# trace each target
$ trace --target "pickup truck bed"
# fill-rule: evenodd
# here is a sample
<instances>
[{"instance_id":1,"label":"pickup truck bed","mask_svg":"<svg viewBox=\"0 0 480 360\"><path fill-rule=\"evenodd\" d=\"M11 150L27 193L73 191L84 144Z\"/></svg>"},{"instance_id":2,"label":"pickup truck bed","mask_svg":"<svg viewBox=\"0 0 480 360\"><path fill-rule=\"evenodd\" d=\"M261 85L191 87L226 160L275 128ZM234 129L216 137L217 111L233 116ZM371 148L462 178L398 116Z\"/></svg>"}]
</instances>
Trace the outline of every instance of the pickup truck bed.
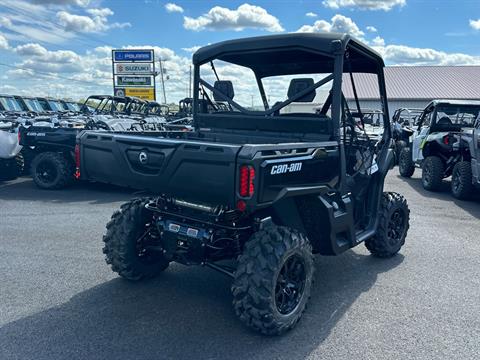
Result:
<instances>
[{"instance_id":1,"label":"pickup truck bed","mask_svg":"<svg viewBox=\"0 0 480 360\"><path fill-rule=\"evenodd\" d=\"M255 178L259 191L255 194L256 206L268 205L277 198L286 186L299 187L322 184L333 187L338 180L338 143L329 141L293 142L291 133L288 137L263 135L259 137L248 136L253 143L244 145L244 135L232 134L213 134L184 133L180 138L152 137L84 131L78 137L81 179L103 182L169 195L174 195L178 198L213 205L222 205L235 206L239 166L246 164L254 167L256 174ZM229 140L229 142L220 142L220 138Z\"/></svg>"}]
</instances>

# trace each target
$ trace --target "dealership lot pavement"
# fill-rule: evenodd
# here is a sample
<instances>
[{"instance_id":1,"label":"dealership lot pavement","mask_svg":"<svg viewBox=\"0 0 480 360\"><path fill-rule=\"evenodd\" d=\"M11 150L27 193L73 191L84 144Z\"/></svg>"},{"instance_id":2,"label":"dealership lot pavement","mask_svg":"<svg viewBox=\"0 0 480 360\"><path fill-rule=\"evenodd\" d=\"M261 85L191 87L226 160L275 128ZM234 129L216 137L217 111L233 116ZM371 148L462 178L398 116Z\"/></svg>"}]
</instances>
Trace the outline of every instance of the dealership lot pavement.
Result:
<instances>
[{"instance_id":1,"label":"dealership lot pavement","mask_svg":"<svg viewBox=\"0 0 480 360\"><path fill-rule=\"evenodd\" d=\"M244 328L236 318L231 307L230 279L204 268L173 265L157 279L141 283L130 283L117 277L103 262L101 237L111 213L124 201L132 197L132 191L96 185L83 185L62 191L39 191L28 178L0 184L0 359L334 359L478 359L480 349L480 198L470 202L454 201L448 193L448 183L444 193L434 194L422 190L418 175L407 181L399 178L396 169L387 179L386 189L400 192L406 196L411 210L411 226L406 245L399 256L386 261L369 257L363 245L337 258L318 257L316 281L309 307L301 322L293 331L282 337L266 338Z\"/></svg>"}]
</instances>

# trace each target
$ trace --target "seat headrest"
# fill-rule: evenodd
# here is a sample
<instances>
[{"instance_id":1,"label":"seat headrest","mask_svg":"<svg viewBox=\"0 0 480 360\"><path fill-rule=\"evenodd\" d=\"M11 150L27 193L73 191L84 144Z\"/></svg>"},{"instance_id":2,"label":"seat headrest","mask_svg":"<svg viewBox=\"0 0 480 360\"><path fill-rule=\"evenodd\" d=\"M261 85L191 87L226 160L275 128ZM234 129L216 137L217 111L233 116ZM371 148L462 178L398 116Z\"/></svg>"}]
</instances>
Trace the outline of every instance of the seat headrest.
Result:
<instances>
[{"instance_id":1,"label":"seat headrest","mask_svg":"<svg viewBox=\"0 0 480 360\"><path fill-rule=\"evenodd\" d=\"M292 79L290 83L287 96L290 98L311 86L315 84L313 78L298 78L296 79ZM312 102L316 95L316 91L312 89L312 91L303 96L294 102Z\"/></svg>"},{"instance_id":2,"label":"seat headrest","mask_svg":"<svg viewBox=\"0 0 480 360\"><path fill-rule=\"evenodd\" d=\"M215 81L214 86L214 88L222 93L228 98L232 100L233 100L234 96L234 91L232 82L228 80L218 80L220 81ZM213 93L213 97L215 101L226 101L214 92Z\"/></svg>"},{"instance_id":3,"label":"seat headrest","mask_svg":"<svg viewBox=\"0 0 480 360\"><path fill-rule=\"evenodd\" d=\"M452 122L450 118L446 116L445 116L441 118L437 121L438 126L439 125L452 125Z\"/></svg>"}]
</instances>

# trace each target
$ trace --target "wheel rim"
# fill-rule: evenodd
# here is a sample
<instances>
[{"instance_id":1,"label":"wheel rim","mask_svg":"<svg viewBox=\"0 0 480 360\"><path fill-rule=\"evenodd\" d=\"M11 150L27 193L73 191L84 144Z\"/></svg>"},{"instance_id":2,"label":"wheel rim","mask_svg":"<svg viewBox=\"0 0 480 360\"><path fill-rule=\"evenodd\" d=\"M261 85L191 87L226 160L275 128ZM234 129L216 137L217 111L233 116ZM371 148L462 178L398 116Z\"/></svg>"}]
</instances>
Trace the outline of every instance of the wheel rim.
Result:
<instances>
[{"instance_id":1,"label":"wheel rim","mask_svg":"<svg viewBox=\"0 0 480 360\"><path fill-rule=\"evenodd\" d=\"M458 171L454 171L452 178L452 189L454 193L457 193L459 190L462 184L461 175L460 177Z\"/></svg>"},{"instance_id":2,"label":"wheel rim","mask_svg":"<svg viewBox=\"0 0 480 360\"><path fill-rule=\"evenodd\" d=\"M428 163L426 163L423 168L423 173L422 171L423 178L423 182L426 184L430 184L432 176L431 172L431 168Z\"/></svg>"},{"instance_id":3,"label":"wheel rim","mask_svg":"<svg viewBox=\"0 0 480 360\"><path fill-rule=\"evenodd\" d=\"M38 177L41 182L46 183L50 183L54 181L58 174L57 170L55 166L49 162L43 161L38 165L37 170Z\"/></svg>"},{"instance_id":4,"label":"wheel rim","mask_svg":"<svg viewBox=\"0 0 480 360\"><path fill-rule=\"evenodd\" d=\"M389 244L393 246L397 245L401 240L404 234L405 228L406 219L405 212L400 209L396 209L392 214L389 221L388 226L388 230L387 235Z\"/></svg>"},{"instance_id":5,"label":"wheel rim","mask_svg":"<svg viewBox=\"0 0 480 360\"><path fill-rule=\"evenodd\" d=\"M295 311L302 298L304 291L306 279L306 270L305 263L299 255L291 255L284 263L278 275L275 290L275 302L278 312L283 315L288 315Z\"/></svg>"}]
</instances>

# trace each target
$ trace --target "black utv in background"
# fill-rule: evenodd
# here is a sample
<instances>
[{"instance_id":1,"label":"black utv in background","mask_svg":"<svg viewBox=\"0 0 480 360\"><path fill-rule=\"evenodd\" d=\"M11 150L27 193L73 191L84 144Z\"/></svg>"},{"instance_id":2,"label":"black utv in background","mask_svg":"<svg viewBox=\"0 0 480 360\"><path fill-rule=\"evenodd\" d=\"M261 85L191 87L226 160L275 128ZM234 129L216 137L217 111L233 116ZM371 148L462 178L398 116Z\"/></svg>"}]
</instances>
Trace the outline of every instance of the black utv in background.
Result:
<instances>
[{"instance_id":1,"label":"black utv in background","mask_svg":"<svg viewBox=\"0 0 480 360\"><path fill-rule=\"evenodd\" d=\"M480 101L466 100L434 100L425 108L418 121L416 130L411 136L409 145L403 149L400 158L399 169L402 177L412 177L416 166L422 167L422 183L425 190L438 191L442 186L442 180L451 176L451 192L454 197L460 199L468 199L475 187L480 188L480 164L479 160L480 152Z\"/></svg>"},{"instance_id":2,"label":"black utv in background","mask_svg":"<svg viewBox=\"0 0 480 360\"><path fill-rule=\"evenodd\" d=\"M388 258L398 253L405 241L409 224L409 210L405 199L397 193L383 192L384 180L394 161L390 126L384 126L381 135L372 139L365 133L361 108L350 111L341 90L343 73L351 73L351 82L359 72L373 74L378 78L378 98L382 103L384 124L389 124L383 70L384 64L380 56L370 48L347 35L337 34L287 34L229 41L204 47L194 54L194 88L193 111L195 130L178 139L154 138L110 134L100 149L81 141L80 157L97 155L98 164L90 164L86 170L100 177L109 175L98 166L111 158L123 158L123 166L116 171L123 177L131 177L158 194L148 198L139 198L125 204L113 215L104 237L106 261L114 271L129 280L139 280L155 276L166 269L171 262L207 266L232 277L233 306L238 317L248 326L264 334L280 334L294 327L306 308L313 281L314 265L313 254L338 255L363 242L374 256ZM247 108L250 98L237 97L233 82L219 77L222 66L237 66L252 72L257 80L250 85L256 86L265 107L261 110ZM267 82L283 75L291 79L285 99L272 105L268 102ZM293 102L312 102L316 96L324 96L324 106L318 114L283 111ZM96 137L95 132L85 131L80 137Z\"/></svg>"}]
</instances>

